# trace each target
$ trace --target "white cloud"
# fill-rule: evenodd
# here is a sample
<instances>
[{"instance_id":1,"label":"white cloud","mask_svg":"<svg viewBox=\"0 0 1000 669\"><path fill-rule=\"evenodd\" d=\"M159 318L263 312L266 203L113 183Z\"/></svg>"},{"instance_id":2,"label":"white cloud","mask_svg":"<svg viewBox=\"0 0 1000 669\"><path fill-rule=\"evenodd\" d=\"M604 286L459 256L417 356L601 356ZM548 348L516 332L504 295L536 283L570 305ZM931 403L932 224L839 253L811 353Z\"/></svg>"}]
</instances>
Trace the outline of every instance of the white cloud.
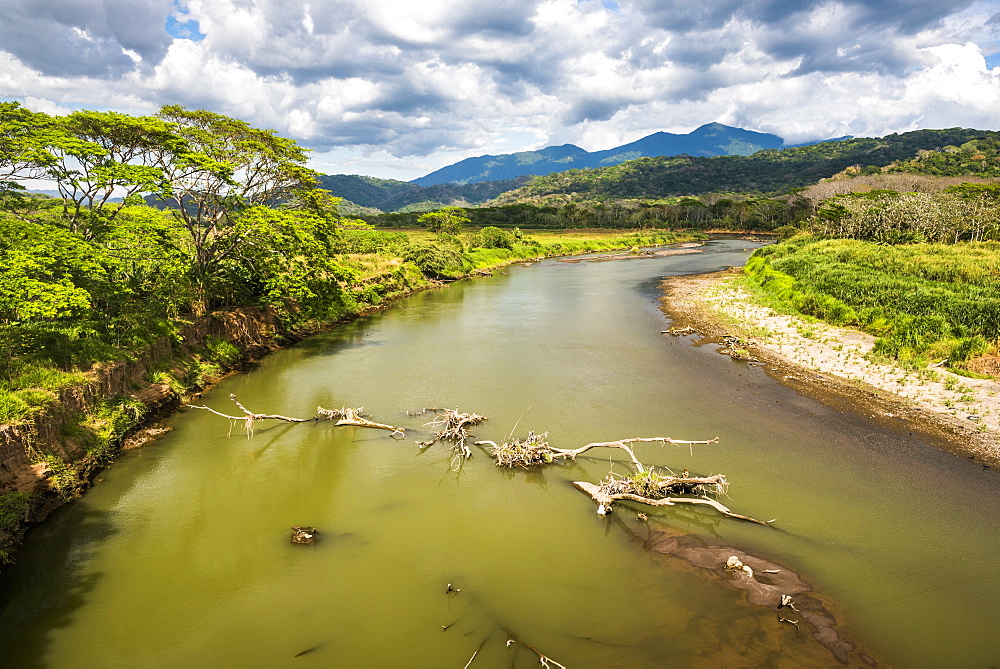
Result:
<instances>
[{"instance_id":1,"label":"white cloud","mask_svg":"<svg viewBox=\"0 0 1000 669\"><path fill-rule=\"evenodd\" d=\"M772 0L693 3L688 0L622 0L613 6L594 0L441 0L418 3L407 0L314 0L300 4L276 0L130 0L143 25L120 20L120 8L103 0L7 0L0 8L0 98L21 100L34 109L108 108L145 114L166 103L205 108L285 133L318 150L314 160L323 171L357 171L415 177L461 158L571 142L592 150L607 148L659 130L683 133L711 120L775 133L795 142L845 134L870 135L923 127L999 127L1000 81L982 58L1000 49L995 31L999 0ZM171 16L176 37L165 32Z\"/></svg>"}]
</instances>

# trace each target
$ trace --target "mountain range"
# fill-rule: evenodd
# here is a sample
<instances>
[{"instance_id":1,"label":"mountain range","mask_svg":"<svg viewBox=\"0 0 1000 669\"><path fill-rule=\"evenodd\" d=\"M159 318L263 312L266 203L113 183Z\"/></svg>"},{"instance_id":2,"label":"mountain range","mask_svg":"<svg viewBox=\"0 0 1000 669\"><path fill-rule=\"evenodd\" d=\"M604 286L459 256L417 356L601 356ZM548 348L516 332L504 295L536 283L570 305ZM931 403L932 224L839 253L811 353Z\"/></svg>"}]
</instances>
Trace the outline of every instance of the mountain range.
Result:
<instances>
[{"instance_id":1,"label":"mountain range","mask_svg":"<svg viewBox=\"0 0 1000 669\"><path fill-rule=\"evenodd\" d=\"M430 173L411 182L419 186L429 186L446 183L470 184L487 181L505 180L527 175L543 175L572 169L606 167L643 157L686 155L701 157L736 155L745 156L767 148L779 148L785 141L776 135L736 128L717 123L708 123L687 134L657 132L630 143L602 151L590 152L571 144L547 147L539 150L468 158Z\"/></svg>"}]
</instances>

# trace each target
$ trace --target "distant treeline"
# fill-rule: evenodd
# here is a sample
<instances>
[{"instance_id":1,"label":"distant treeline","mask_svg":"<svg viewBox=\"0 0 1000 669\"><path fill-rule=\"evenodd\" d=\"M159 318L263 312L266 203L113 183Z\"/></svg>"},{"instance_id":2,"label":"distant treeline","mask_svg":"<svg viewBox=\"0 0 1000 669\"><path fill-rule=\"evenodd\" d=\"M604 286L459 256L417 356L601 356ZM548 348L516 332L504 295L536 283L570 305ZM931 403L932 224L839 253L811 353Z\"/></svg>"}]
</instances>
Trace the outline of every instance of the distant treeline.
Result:
<instances>
[{"instance_id":1,"label":"distant treeline","mask_svg":"<svg viewBox=\"0 0 1000 669\"><path fill-rule=\"evenodd\" d=\"M596 228L628 229L682 229L705 230L716 229L769 231L783 226L799 224L813 213L811 202L802 198L717 198L709 202L692 197L653 202L628 201L567 203L562 205L538 205L526 203L487 207L469 208L463 211L473 227L549 229ZM378 228L419 228L419 213L396 213L361 217Z\"/></svg>"}]
</instances>

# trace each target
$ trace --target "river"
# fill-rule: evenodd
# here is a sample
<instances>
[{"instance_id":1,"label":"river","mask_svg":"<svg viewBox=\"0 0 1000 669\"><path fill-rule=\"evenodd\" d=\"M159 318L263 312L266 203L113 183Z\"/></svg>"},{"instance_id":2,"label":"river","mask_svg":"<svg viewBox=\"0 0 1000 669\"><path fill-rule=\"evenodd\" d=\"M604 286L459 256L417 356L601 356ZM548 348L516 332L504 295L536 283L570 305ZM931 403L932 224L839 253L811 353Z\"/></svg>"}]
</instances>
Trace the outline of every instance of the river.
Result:
<instances>
[{"instance_id":1,"label":"river","mask_svg":"<svg viewBox=\"0 0 1000 669\"><path fill-rule=\"evenodd\" d=\"M759 366L734 361L685 337L663 336L668 323L658 308L659 284L665 276L706 272L744 263L754 243L715 239L699 254L602 263L547 261L412 296L386 310L269 355L249 372L228 378L203 397L207 406L232 414L231 392L253 411L309 417L316 407L362 406L375 420L408 428L405 441L381 431L316 423L258 423L252 440L210 412L187 409L166 421L174 430L148 447L123 455L91 491L35 529L0 584L0 664L12 667L171 667L394 666L462 667L477 653L471 667L538 666L532 647L569 667L744 666L836 666L832 654L814 648L766 607L752 606L719 575L643 549L641 538L660 527L753 552L796 571L830 602L842 634L885 663L906 667L983 666L1000 663L1000 568L1000 475L940 451L921 436L803 396L777 383ZM776 524L764 527L686 508L648 510L649 523L636 521L637 508L619 504L612 518L600 518L591 500L568 483L627 471L623 452L603 453L536 471L500 471L482 451L457 469L446 444L419 449L430 416L408 415L426 407L458 408L490 417L473 432L483 440L543 431L558 448L644 435L720 441L695 447L641 444L636 451L646 463L729 477L729 508ZM314 546L289 543L290 525L315 525L322 533Z\"/></svg>"}]
</instances>

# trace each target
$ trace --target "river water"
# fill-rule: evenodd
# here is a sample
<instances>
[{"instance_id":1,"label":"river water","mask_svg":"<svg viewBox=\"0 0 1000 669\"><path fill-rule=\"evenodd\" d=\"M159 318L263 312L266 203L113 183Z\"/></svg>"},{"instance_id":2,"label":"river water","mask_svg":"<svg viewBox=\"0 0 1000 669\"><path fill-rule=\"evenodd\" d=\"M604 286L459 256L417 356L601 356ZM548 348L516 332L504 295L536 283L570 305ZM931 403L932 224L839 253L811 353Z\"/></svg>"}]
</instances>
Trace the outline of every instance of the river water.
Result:
<instances>
[{"instance_id":1,"label":"river water","mask_svg":"<svg viewBox=\"0 0 1000 669\"><path fill-rule=\"evenodd\" d=\"M763 369L718 355L717 347L659 334L669 324L658 309L659 282L664 276L712 271L744 263L752 243L716 239L699 254L602 263L548 261L410 297L381 312L270 355L251 371L226 380L203 398L208 406L232 414L231 392L253 411L310 416L316 407L362 406L375 420L409 428L406 440L395 440L384 431L321 424L258 423L252 440L209 412L188 409L167 421L173 430L154 444L123 456L88 494L35 529L1 584L0 665L15 667L170 667L393 666L462 667L478 651L471 667L538 666L530 646L569 667L752 666L837 665L831 654L776 621L774 610L749 605L721 576L645 550L640 539L659 527L756 553L796 571L830 602L840 632L877 658L899 666L983 666L1000 663L1000 568L1000 475L937 449L917 434L887 428L838 406L827 406L777 384ZM649 510L649 524L636 521L636 508L620 505L608 520L570 482L628 471L620 451L534 471L499 471L481 451L457 470L446 444L420 449L413 440L428 438L427 416L407 415L426 407L455 407L490 417L474 434L483 440L546 430L553 446L568 447L628 437L721 438L718 444L688 447L641 444L637 453L646 463L728 475L732 510L776 522L772 529L686 508ZM290 544L291 525L314 525L322 532L317 545Z\"/></svg>"}]
</instances>

